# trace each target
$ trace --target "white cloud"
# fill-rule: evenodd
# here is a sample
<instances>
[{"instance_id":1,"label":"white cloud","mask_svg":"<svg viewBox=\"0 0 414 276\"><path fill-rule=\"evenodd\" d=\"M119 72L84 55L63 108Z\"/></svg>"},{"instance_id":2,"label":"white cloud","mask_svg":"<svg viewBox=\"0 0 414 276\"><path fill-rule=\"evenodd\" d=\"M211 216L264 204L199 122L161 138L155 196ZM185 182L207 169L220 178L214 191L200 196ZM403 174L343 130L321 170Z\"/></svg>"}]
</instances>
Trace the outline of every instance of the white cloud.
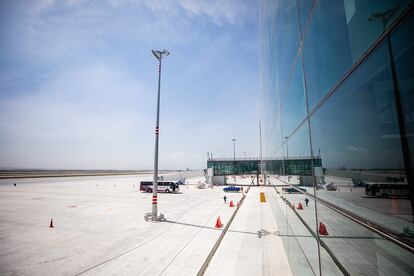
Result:
<instances>
[{"instance_id":1,"label":"white cloud","mask_svg":"<svg viewBox=\"0 0 414 276\"><path fill-rule=\"evenodd\" d=\"M215 23L221 25L227 23L232 24L241 23L249 13L248 2L244 1L218 0L163 0L157 1L145 0L146 5L158 12L160 11L167 12L174 15L178 14L178 9L184 10L186 14L192 17L201 16L206 16L211 19Z\"/></svg>"},{"instance_id":2,"label":"white cloud","mask_svg":"<svg viewBox=\"0 0 414 276\"><path fill-rule=\"evenodd\" d=\"M202 16L206 16L211 19L214 23L221 25L227 23L232 24L241 23L251 13L252 9L250 9L251 5L258 5L255 1L241 0L108 0L97 2L101 5L105 5L112 8L117 8L125 6L128 6L132 8L139 8L143 6L146 6L155 13L164 13L164 15L175 16L181 16L180 11L183 11L191 17ZM75 8L84 9L88 7L97 8L97 5L93 1L83 0L67 0L63 1L51 0L38 0L33 2L32 3L31 8L36 13L40 13L48 11L52 9Z\"/></svg>"},{"instance_id":3,"label":"white cloud","mask_svg":"<svg viewBox=\"0 0 414 276\"><path fill-rule=\"evenodd\" d=\"M241 1L234 1L222 0L208 1L186 0L180 0L179 3L187 12L193 15L200 15L204 14L212 18L215 23L220 24L227 22L227 23L234 24L240 19L239 23L244 20L249 11L247 5Z\"/></svg>"}]
</instances>

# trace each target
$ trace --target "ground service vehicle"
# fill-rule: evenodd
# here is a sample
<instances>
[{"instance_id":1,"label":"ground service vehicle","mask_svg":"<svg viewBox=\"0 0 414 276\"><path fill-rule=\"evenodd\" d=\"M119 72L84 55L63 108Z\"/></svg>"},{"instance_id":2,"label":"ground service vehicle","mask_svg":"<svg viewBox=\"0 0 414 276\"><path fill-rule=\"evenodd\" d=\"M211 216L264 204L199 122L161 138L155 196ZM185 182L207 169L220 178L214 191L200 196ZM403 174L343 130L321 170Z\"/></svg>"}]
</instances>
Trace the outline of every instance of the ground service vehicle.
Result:
<instances>
[{"instance_id":1,"label":"ground service vehicle","mask_svg":"<svg viewBox=\"0 0 414 276\"><path fill-rule=\"evenodd\" d=\"M326 189L329 191L336 191L337 189L337 188L333 183L329 183L331 184L326 185Z\"/></svg>"},{"instance_id":2,"label":"ground service vehicle","mask_svg":"<svg viewBox=\"0 0 414 276\"><path fill-rule=\"evenodd\" d=\"M175 193L179 192L179 182L165 181L159 181L158 184L158 188L157 190L158 192ZM151 181L141 181L140 186L140 191L148 192L152 192L153 190L153 182Z\"/></svg>"},{"instance_id":3,"label":"ground service vehicle","mask_svg":"<svg viewBox=\"0 0 414 276\"><path fill-rule=\"evenodd\" d=\"M306 192L306 189L302 188L299 188L299 187L295 189L296 188L288 187L283 187L282 190L283 191L286 193L290 193L288 194L295 193L301 193L297 190L296 189L302 190L300 191Z\"/></svg>"},{"instance_id":4,"label":"ground service vehicle","mask_svg":"<svg viewBox=\"0 0 414 276\"><path fill-rule=\"evenodd\" d=\"M404 184L398 183L395 184L391 183L368 183L370 184L365 184L365 195L373 197L381 197L385 198L392 197L401 197L408 198L409 196L409 189L408 184Z\"/></svg>"},{"instance_id":5,"label":"ground service vehicle","mask_svg":"<svg viewBox=\"0 0 414 276\"><path fill-rule=\"evenodd\" d=\"M231 186L223 188L223 191L226 192L240 192L241 188L239 187L234 186Z\"/></svg>"}]
</instances>

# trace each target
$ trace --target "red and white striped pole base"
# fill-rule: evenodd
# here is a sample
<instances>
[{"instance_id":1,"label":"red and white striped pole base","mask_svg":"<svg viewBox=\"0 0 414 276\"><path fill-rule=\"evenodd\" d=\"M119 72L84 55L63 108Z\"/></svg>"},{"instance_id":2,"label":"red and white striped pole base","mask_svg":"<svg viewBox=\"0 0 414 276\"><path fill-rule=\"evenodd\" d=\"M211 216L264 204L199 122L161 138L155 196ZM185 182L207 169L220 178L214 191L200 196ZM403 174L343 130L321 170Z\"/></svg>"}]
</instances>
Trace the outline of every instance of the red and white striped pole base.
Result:
<instances>
[{"instance_id":1,"label":"red and white striped pole base","mask_svg":"<svg viewBox=\"0 0 414 276\"><path fill-rule=\"evenodd\" d=\"M153 195L152 198L152 221L157 221L158 210L157 205L157 195Z\"/></svg>"}]
</instances>

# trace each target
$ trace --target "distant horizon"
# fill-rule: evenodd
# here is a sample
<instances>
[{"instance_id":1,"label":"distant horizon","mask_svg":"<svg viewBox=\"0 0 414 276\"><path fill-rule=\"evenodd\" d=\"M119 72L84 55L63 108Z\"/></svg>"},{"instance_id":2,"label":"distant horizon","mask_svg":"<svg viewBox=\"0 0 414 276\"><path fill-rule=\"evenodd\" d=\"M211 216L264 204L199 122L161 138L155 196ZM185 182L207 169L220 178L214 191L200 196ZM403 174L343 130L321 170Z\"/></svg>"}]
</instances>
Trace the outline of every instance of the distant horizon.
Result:
<instances>
[{"instance_id":1,"label":"distant horizon","mask_svg":"<svg viewBox=\"0 0 414 276\"><path fill-rule=\"evenodd\" d=\"M60 169L52 168L43 169L35 168L14 168L0 167L0 172L3 171L153 171L153 169L64 169L58 168ZM159 169L159 171L185 171L188 169L186 168L184 169ZM189 168L188 167L189 171L196 170L202 170L204 169L196 168Z\"/></svg>"}]
</instances>

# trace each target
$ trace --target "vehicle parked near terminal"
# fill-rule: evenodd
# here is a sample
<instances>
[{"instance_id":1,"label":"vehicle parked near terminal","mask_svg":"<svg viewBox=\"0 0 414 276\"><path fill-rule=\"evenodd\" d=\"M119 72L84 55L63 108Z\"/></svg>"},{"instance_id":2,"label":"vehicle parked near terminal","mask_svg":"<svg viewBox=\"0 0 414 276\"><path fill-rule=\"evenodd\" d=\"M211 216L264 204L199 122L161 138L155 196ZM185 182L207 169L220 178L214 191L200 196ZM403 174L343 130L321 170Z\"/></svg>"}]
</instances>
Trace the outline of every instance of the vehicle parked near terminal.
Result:
<instances>
[{"instance_id":1,"label":"vehicle parked near terminal","mask_svg":"<svg viewBox=\"0 0 414 276\"><path fill-rule=\"evenodd\" d=\"M178 181L177 182L167 181L158 181L158 186L157 191L160 192L171 193L175 193L179 192L179 184L182 182ZM141 181L140 184L140 191L147 192L153 192L153 181Z\"/></svg>"},{"instance_id":2,"label":"vehicle parked near terminal","mask_svg":"<svg viewBox=\"0 0 414 276\"><path fill-rule=\"evenodd\" d=\"M240 192L241 188L239 187L234 186L231 186L223 188L223 191L226 192Z\"/></svg>"},{"instance_id":3,"label":"vehicle parked near terminal","mask_svg":"<svg viewBox=\"0 0 414 276\"><path fill-rule=\"evenodd\" d=\"M200 189L205 189L206 185L205 183L201 183L201 182L197 184L197 188Z\"/></svg>"},{"instance_id":4,"label":"vehicle parked near terminal","mask_svg":"<svg viewBox=\"0 0 414 276\"><path fill-rule=\"evenodd\" d=\"M285 193L290 193L288 194L295 193L301 193L296 189L298 189L304 192L307 192L306 189L297 187L296 188L290 187L282 187L282 191Z\"/></svg>"},{"instance_id":5,"label":"vehicle parked near terminal","mask_svg":"<svg viewBox=\"0 0 414 276\"><path fill-rule=\"evenodd\" d=\"M333 184L335 183L331 183L327 185L326 184L326 189L329 191L336 191L337 189L337 187Z\"/></svg>"},{"instance_id":6,"label":"vehicle parked near terminal","mask_svg":"<svg viewBox=\"0 0 414 276\"><path fill-rule=\"evenodd\" d=\"M362 180L358 179L352 178L352 182L354 187L363 187L365 184Z\"/></svg>"},{"instance_id":7,"label":"vehicle parked near terminal","mask_svg":"<svg viewBox=\"0 0 414 276\"><path fill-rule=\"evenodd\" d=\"M385 183L365 183L365 194L366 196L375 197L382 197L384 198L393 197L408 198L410 194L408 184L396 183L391 183L387 182Z\"/></svg>"}]
</instances>

